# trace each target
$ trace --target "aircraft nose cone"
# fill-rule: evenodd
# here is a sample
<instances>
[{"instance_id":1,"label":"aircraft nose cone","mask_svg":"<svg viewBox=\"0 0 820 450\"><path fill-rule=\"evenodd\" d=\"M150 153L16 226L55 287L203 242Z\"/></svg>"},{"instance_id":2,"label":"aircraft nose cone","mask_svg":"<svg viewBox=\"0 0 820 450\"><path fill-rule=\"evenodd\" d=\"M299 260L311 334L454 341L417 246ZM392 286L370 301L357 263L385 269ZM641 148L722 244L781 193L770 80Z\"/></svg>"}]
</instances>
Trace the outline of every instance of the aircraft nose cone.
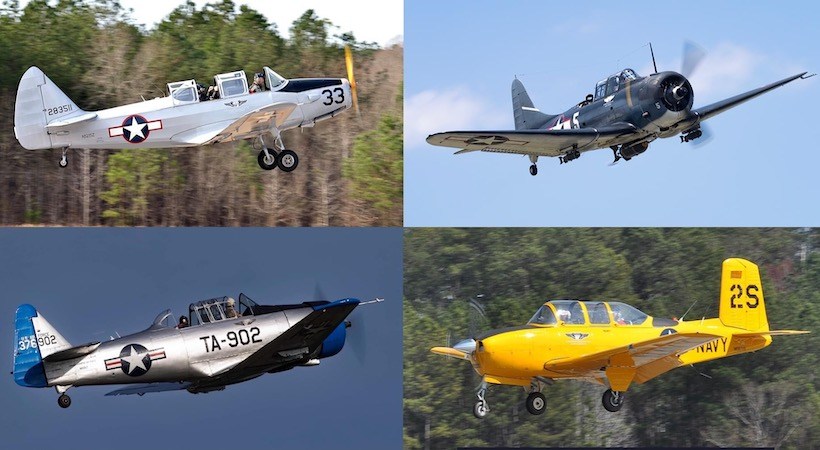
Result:
<instances>
[{"instance_id":1,"label":"aircraft nose cone","mask_svg":"<svg viewBox=\"0 0 820 450\"><path fill-rule=\"evenodd\" d=\"M467 353L473 353L476 348L476 341L473 339L466 339L459 342L452 347L455 349Z\"/></svg>"}]
</instances>

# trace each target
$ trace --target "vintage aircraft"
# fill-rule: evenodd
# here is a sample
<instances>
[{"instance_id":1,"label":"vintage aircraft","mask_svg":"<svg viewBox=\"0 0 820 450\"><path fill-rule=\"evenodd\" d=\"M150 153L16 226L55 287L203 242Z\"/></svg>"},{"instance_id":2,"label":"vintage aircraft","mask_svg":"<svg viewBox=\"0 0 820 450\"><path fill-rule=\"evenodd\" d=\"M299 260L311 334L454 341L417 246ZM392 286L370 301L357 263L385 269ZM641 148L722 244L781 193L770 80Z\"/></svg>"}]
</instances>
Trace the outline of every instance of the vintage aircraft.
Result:
<instances>
[{"instance_id":1,"label":"vintage aircraft","mask_svg":"<svg viewBox=\"0 0 820 450\"><path fill-rule=\"evenodd\" d=\"M284 147L281 131L297 127L312 127L318 122L335 116L357 104L355 81L353 77L350 50L345 49L349 79L339 78L285 79L269 68L264 66L262 91L251 93L243 70L216 75L210 96L193 80L168 83L169 96L93 112L83 111L37 67L30 67L22 77L18 88L15 107L15 136L25 149L63 149L59 167L67 166L67 151L71 148L105 149L190 147L246 139L252 140L255 148L260 150L257 162L262 169L271 170L277 167L286 172L294 171L299 162L297 153Z\"/></svg>"},{"instance_id":2,"label":"vintage aircraft","mask_svg":"<svg viewBox=\"0 0 820 450\"><path fill-rule=\"evenodd\" d=\"M141 383L112 391L105 395L124 395L177 390L201 393L222 390L228 385L243 382L265 374L284 371L299 366L316 366L323 359L339 353L345 344L347 329L352 323L345 318L358 306L383 301L379 298L365 303L351 297L335 301L316 301L285 305L258 305L242 293L237 302L229 296L191 303L188 314L175 324L170 309L160 313L149 328L140 332L107 341L73 346L30 304L21 305L16 311L15 326L14 379L19 386L40 388L54 386L59 394L58 405L64 408L70 407L71 399L64 393L73 386Z\"/></svg>"},{"instance_id":3,"label":"vintage aircraft","mask_svg":"<svg viewBox=\"0 0 820 450\"><path fill-rule=\"evenodd\" d=\"M608 386L602 398L604 408L611 412L620 411L627 390L632 382L640 384L678 367L759 350L771 344L772 336L808 333L807 331L770 330L765 309L763 291L757 265L737 257L723 261L718 318L687 321L652 317L629 305L619 302L564 300L552 300L541 306L525 326L492 331L449 347L434 347L431 352L470 361L482 379L473 413L477 418L484 418L489 410L485 395L489 384L514 385L530 389L525 406L531 414L540 415L546 410L546 399L540 390L558 379L578 379Z\"/></svg>"},{"instance_id":4,"label":"vintage aircraft","mask_svg":"<svg viewBox=\"0 0 820 450\"><path fill-rule=\"evenodd\" d=\"M627 160L646 151L651 141L681 134L681 142L689 142L703 136L702 122L742 103L794 80L812 77L804 72L700 108L693 109L694 90L687 79L705 53L690 46L684 55L683 74L671 71L657 72L643 78L630 68L597 82L594 93L562 114L545 114L535 107L521 81L515 79L512 84L512 99L515 130L489 131L451 131L429 135L426 141L432 145L460 148L455 154L479 151L528 155L531 162L530 174L537 175L537 161L539 156L558 157L561 164L577 159L583 152L610 147L614 154L614 161Z\"/></svg>"}]
</instances>

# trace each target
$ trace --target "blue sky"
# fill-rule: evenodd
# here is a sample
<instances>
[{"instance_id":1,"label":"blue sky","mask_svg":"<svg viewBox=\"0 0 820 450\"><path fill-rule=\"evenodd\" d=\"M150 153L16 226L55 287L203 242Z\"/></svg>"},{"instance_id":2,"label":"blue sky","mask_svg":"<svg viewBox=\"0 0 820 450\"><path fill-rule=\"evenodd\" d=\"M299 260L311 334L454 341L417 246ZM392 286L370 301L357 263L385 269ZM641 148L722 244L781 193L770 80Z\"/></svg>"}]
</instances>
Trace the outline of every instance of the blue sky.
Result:
<instances>
[{"instance_id":1,"label":"blue sky","mask_svg":"<svg viewBox=\"0 0 820 450\"><path fill-rule=\"evenodd\" d=\"M696 108L804 71L820 71L816 18L820 10L813 2L683 2L679 9L636 6L627 10L602 3L587 5L563 2L523 1L514 2L413 0L406 3L405 21L405 226L804 226L820 224L817 175L820 159L815 142L820 77L791 83L707 121L714 138L700 147L680 144L677 138L654 141L646 153L610 168L612 153L608 149L587 153L571 164L560 166L557 158L539 158L539 176L529 176L526 156L480 153L453 156L453 149L430 146L423 140L428 134L450 130L514 129L509 88L515 74L522 80L536 106L546 113L559 113L582 100L598 80L629 66L646 76L652 69L649 49L641 46L652 40L659 70L679 70L683 43L692 39L708 54L692 77Z\"/></svg>"},{"instance_id":2,"label":"blue sky","mask_svg":"<svg viewBox=\"0 0 820 450\"><path fill-rule=\"evenodd\" d=\"M365 322L366 353L362 362L347 344L340 354L322 361L320 365L271 374L213 393L193 395L183 391L120 397L103 397L117 386L83 387L68 390L73 402L67 411L57 407L55 390L18 387L10 374L0 385L2 448L84 448L144 449L148 447L214 449L235 448L327 448L374 449L397 448L401 445L401 357L402 233L400 229L246 229L95 229L0 229L0 283L3 287L2 311L6 318L1 334L7 343L6 374L11 373L14 311L20 303L31 303L74 345L144 330L163 309L172 308L178 318L192 301L244 292L260 304L295 303L313 299L317 282L328 299L355 297L366 300L384 296L386 302L357 308L351 317Z\"/></svg>"}]
</instances>

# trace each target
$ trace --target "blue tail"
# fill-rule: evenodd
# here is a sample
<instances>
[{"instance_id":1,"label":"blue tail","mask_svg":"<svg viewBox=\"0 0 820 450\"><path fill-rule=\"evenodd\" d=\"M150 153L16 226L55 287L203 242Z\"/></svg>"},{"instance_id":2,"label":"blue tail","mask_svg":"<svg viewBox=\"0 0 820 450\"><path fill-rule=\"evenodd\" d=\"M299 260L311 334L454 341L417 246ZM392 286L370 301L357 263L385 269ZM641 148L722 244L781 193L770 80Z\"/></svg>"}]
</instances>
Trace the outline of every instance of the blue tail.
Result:
<instances>
[{"instance_id":1,"label":"blue tail","mask_svg":"<svg viewBox=\"0 0 820 450\"><path fill-rule=\"evenodd\" d=\"M26 387L48 387L32 318L37 317L37 311L32 305L23 304L16 310L15 325L14 380L18 385Z\"/></svg>"}]
</instances>

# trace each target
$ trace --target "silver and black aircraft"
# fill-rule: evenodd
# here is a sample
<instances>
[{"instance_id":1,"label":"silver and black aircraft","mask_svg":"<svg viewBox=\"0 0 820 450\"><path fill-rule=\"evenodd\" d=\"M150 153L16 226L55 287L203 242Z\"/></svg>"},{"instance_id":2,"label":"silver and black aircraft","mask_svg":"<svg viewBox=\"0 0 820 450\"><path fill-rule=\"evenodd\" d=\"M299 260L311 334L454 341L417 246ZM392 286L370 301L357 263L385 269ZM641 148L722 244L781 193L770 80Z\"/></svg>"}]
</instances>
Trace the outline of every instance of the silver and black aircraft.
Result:
<instances>
[{"instance_id":1,"label":"silver and black aircraft","mask_svg":"<svg viewBox=\"0 0 820 450\"><path fill-rule=\"evenodd\" d=\"M88 385L133 384L105 395L124 395L177 390L199 393L222 390L227 386L249 380L267 373L281 372L299 366L319 366L320 360L338 354L345 344L346 330L352 323L345 318L359 305L378 302L382 299L365 302L350 298L333 301L317 301L285 305L258 305L242 293L237 302L228 296L190 303L188 316L184 316L176 323L170 310L160 313L147 330L105 342L93 342L73 347L32 305L23 304L16 310L15 325L14 380L19 386L40 388L54 386L59 394L58 405L64 408L70 407L71 399L65 392L71 387Z\"/></svg>"},{"instance_id":2,"label":"silver and black aircraft","mask_svg":"<svg viewBox=\"0 0 820 450\"><path fill-rule=\"evenodd\" d=\"M792 81L812 77L804 72L700 108L693 109L694 91L687 78L704 55L701 51L685 53L682 74L672 71L657 72L641 78L634 70L627 68L596 83L594 94L590 94L581 102L561 114L545 114L535 107L521 81L515 79L512 84L512 99L515 130L489 131L449 131L428 136L427 142L433 145L460 148L455 154L479 151L528 155L531 162L530 175L537 175L537 160L539 156L558 157L561 164L577 159L583 152L610 147L616 163L621 159L628 160L644 152L654 139L671 137L680 134L681 142L689 142L703 136L702 122L740 104Z\"/></svg>"}]
</instances>

